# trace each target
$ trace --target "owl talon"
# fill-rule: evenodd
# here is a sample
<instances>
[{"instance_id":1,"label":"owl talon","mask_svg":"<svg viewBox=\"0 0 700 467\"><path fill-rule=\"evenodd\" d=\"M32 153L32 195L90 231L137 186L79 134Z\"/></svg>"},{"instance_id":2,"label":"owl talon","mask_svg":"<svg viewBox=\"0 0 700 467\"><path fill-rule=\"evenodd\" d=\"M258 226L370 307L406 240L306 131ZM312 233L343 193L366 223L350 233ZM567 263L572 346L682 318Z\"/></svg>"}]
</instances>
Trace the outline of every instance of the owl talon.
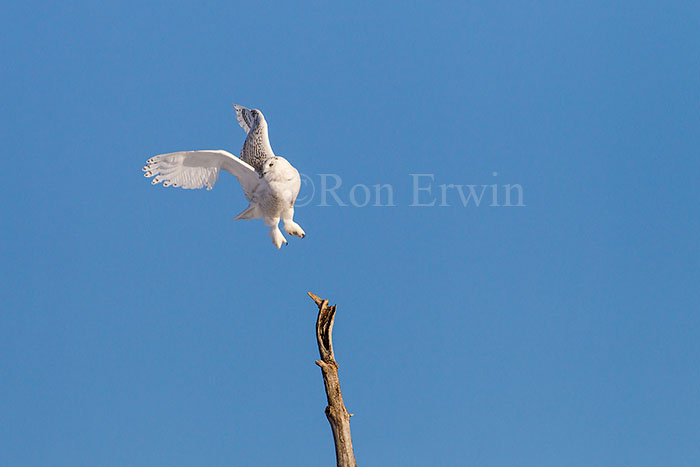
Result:
<instances>
[{"instance_id":1,"label":"owl talon","mask_svg":"<svg viewBox=\"0 0 700 467\"><path fill-rule=\"evenodd\" d=\"M286 220L284 223L284 229L288 234L296 236L300 238L304 238L305 234L304 230L297 224L291 220Z\"/></svg>"},{"instance_id":2,"label":"owl talon","mask_svg":"<svg viewBox=\"0 0 700 467\"><path fill-rule=\"evenodd\" d=\"M279 249L280 249L282 245L284 245L288 243L286 239L285 239L283 235L277 227L278 226L275 226L270 229L270 236L274 245Z\"/></svg>"}]
</instances>

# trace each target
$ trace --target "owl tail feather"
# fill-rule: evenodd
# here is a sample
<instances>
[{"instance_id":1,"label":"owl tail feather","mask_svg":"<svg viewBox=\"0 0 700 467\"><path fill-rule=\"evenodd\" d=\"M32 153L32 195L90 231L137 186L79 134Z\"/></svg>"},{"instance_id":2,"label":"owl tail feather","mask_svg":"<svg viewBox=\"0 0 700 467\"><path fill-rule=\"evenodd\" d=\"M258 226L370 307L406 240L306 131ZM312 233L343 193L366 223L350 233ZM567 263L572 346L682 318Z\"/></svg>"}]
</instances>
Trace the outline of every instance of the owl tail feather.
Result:
<instances>
[{"instance_id":1,"label":"owl tail feather","mask_svg":"<svg viewBox=\"0 0 700 467\"><path fill-rule=\"evenodd\" d=\"M234 220L249 220L259 218L261 217L256 204L251 203L248 207L234 218Z\"/></svg>"}]
</instances>

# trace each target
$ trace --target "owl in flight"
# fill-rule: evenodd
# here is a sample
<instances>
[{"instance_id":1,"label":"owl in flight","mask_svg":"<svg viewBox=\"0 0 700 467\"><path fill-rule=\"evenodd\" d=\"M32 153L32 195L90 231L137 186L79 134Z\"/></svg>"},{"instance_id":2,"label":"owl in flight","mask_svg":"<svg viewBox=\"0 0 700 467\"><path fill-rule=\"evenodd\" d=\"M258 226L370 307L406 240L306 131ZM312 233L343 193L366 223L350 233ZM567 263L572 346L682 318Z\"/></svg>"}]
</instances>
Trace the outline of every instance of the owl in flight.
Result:
<instances>
[{"instance_id":1,"label":"owl in flight","mask_svg":"<svg viewBox=\"0 0 700 467\"><path fill-rule=\"evenodd\" d=\"M163 182L163 186L171 186L189 189L196 189L206 187L210 191L218 179L220 170L223 169L235 176L241 185L247 199L251 204L234 219L245 220L262 218L266 226L270 227L269 235L277 249L288 242L278 227L280 219L284 222L284 229L288 234L304 238L306 234L301 227L293 221L294 205L301 183L299 172L284 158L274 154L269 142L267 124L261 111L255 109L251 110L239 105L234 105L238 122L247 134L241 153L240 159L227 151L221 150L204 150L169 153L155 156L148 160L143 170L146 177L153 177L152 184Z\"/></svg>"}]
</instances>

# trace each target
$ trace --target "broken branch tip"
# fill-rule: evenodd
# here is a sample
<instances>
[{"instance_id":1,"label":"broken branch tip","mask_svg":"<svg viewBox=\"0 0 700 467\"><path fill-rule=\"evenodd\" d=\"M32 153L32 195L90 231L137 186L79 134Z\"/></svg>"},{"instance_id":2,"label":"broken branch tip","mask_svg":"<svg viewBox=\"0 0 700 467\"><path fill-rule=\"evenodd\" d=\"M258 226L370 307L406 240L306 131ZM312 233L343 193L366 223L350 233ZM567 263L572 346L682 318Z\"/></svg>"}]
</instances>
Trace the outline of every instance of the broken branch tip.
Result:
<instances>
[{"instance_id":1,"label":"broken branch tip","mask_svg":"<svg viewBox=\"0 0 700 467\"><path fill-rule=\"evenodd\" d=\"M316 295L311 292L307 292L308 296L318 305L319 305L324 301L321 299Z\"/></svg>"}]
</instances>

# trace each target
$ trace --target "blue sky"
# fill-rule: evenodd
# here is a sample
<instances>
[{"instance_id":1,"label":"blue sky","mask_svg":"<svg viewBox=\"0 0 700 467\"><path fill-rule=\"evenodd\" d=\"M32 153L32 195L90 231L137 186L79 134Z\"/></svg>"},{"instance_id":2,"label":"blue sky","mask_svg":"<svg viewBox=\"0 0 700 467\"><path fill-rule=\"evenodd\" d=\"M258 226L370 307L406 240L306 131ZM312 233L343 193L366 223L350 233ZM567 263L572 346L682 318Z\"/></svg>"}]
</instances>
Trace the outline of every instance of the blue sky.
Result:
<instances>
[{"instance_id":1,"label":"blue sky","mask_svg":"<svg viewBox=\"0 0 700 467\"><path fill-rule=\"evenodd\" d=\"M315 307L307 290L339 304L334 337L342 388L350 413L357 460L361 466L479 465L483 466L696 465L700 463L698 229L700 10L695 2L458 2L450 3L358 2L332 6L325 3L29 2L6 5L1 31L4 63L1 79L3 140L0 348L0 464L12 466L332 465L334 457L314 336ZM275 251L261 222L231 221L247 204L235 179L224 173L212 192L152 187L139 170L151 155L179 150L225 148L237 154L245 138L232 109L234 103L262 109L269 124L272 147L310 178L299 196L316 196L295 215L308 237ZM522 185L524 207L463 205L454 190L444 207L412 207L412 174L432 174L431 185ZM352 185L391 184L396 206L319 206L320 174L336 174L343 183L337 194L347 201Z\"/></svg>"}]
</instances>

